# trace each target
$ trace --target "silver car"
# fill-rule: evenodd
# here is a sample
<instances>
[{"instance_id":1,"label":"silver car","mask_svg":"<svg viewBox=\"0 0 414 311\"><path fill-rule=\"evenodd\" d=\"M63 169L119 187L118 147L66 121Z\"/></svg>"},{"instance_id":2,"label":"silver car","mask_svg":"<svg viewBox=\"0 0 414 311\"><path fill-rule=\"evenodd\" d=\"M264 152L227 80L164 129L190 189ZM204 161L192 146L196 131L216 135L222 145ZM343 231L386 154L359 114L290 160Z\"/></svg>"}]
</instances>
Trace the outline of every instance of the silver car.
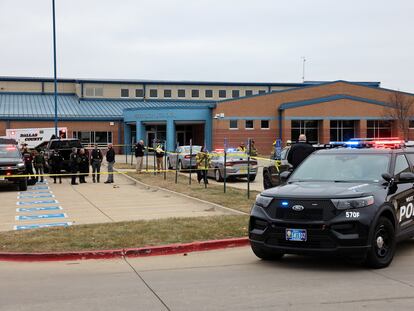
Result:
<instances>
[{"instance_id":1,"label":"silver car","mask_svg":"<svg viewBox=\"0 0 414 311\"><path fill-rule=\"evenodd\" d=\"M177 148L175 153L168 153L167 156L167 160L168 168L170 169L174 169L178 166L178 170L193 168L197 168L196 157L197 153L201 150L202 146L194 145L193 144L192 149L189 147L191 146L180 146ZM192 151L190 156L190 149Z\"/></svg>"},{"instance_id":2,"label":"silver car","mask_svg":"<svg viewBox=\"0 0 414 311\"><path fill-rule=\"evenodd\" d=\"M231 178L239 177L240 178L246 178L249 176L250 181L254 181L256 177L258 169L257 164L257 160L253 158L250 158L250 176L248 173L248 158L247 154L241 153L243 152L228 152L226 156L226 164L224 164L224 153L213 152L209 155L211 155L210 168L207 175L209 177L213 177L217 181L223 181L224 175L224 167L226 167L226 179Z\"/></svg>"}]
</instances>

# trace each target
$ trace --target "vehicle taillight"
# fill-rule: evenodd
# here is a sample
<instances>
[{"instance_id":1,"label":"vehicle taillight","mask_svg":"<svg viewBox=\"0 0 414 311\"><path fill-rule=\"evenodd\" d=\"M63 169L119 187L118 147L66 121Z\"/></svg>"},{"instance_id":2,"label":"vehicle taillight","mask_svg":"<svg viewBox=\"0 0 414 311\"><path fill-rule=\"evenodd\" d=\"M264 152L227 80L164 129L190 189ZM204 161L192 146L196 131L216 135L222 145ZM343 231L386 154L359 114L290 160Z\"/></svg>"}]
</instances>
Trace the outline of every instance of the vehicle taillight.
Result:
<instances>
[{"instance_id":1,"label":"vehicle taillight","mask_svg":"<svg viewBox=\"0 0 414 311\"><path fill-rule=\"evenodd\" d=\"M186 159L190 159L192 157L189 155L185 155L184 158Z\"/></svg>"},{"instance_id":2,"label":"vehicle taillight","mask_svg":"<svg viewBox=\"0 0 414 311\"><path fill-rule=\"evenodd\" d=\"M226 166L233 166L234 164L234 162L226 162Z\"/></svg>"}]
</instances>

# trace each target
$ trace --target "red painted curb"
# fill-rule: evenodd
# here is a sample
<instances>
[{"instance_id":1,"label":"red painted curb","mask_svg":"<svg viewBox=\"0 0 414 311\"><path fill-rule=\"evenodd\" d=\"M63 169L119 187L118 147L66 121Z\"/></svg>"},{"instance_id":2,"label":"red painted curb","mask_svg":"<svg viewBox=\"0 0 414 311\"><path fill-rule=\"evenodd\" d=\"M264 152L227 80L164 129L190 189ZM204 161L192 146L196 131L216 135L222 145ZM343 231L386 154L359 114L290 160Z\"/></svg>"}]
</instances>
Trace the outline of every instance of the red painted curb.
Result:
<instances>
[{"instance_id":1,"label":"red painted curb","mask_svg":"<svg viewBox=\"0 0 414 311\"><path fill-rule=\"evenodd\" d=\"M219 240L215 240L195 242L182 244L173 244L169 245L148 247L138 248L125 249L125 257L136 257L151 256L168 255L198 251L203 251L226 248L239 247L248 245L249 241L247 237L242 238L236 238Z\"/></svg>"},{"instance_id":2,"label":"red painted curb","mask_svg":"<svg viewBox=\"0 0 414 311\"><path fill-rule=\"evenodd\" d=\"M126 257L141 257L167 255L199 251L203 251L226 248L239 247L248 245L249 241L247 237L237 238L218 240L203 241L181 244L174 244L158 246L153 246L138 248L134 248L111 250L83 251L79 252L61 252L39 253L0 253L0 261L17 261L22 262L45 261L62 261L75 260L98 259L110 259Z\"/></svg>"}]
</instances>

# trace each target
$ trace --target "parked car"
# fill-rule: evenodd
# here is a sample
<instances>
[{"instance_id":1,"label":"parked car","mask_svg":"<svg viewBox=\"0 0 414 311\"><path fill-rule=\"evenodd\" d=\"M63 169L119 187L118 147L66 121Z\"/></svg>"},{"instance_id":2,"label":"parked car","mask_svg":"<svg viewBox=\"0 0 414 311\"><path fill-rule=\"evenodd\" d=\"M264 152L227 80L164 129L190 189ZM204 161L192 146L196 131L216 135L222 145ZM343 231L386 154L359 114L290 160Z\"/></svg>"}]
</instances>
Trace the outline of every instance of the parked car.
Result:
<instances>
[{"instance_id":1,"label":"parked car","mask_svg":"<svg viewBox=\"0 0 414 311\"><path fill-rule=\"evenodd\" d=\"M45 155L47 159L53 154L54 150L58 150L64 160L62 165L62 169L66 171L69 171L69 161L70 155L72 151L72 148L75 147L79 149L83 147L79 139L73 139L54 139L50 140L46 148L45 149Z\"/></svg>"},{"instance_id":2,"label":"parked car","mask_svg":"<svg viewBox=\"0 0 414 311\"><path fill-rule=\"evenodd\" d=\"M14 177L17 175L26 175L25 166L22 155L17 146L17 142L13 140L9 139L0 139L0 185L5 184L12 184L17 185L20 191L26 191L28 184L28 179L25 177Z\"/></svg>"},{"instance_id":3,"label":"parked car","mask_svg":"<svg viewBox=\"0 0 414 311\"><path fill-rule=\"evenodd\" d=\"M248 155L238 151L230 152L226 153L226 164L224 161L224 152L211 152L210 170L208 170L207 177L213 177L217 182L223 181L225 175L226 179L233 178L246 178L249 176L250 181L254 181L256 177L258 169L257 164L257 160L253 158L250 158L250 174L248 174ZM226 166L226 173L224 173L224 169Z\"/></svg>"},{"instance_id":4,"label":"parked car","mask_svg":"<svg viewBox=\"0 0 414 311\"><path fill-rule=\"evenodd\" d=\"M191 146L193 147L187 146L181 146L177 147L175 153L167 153L167 163L169 169L174 169L178 167L178 170L193 168L197 167L196 161L196 157L197 153L201 150L202 146L196 145ZM190 148L191 150L191 156L190 153Z\"/></svg>"},{"instance_id":5,"label":"parked car","mask_svg":"<svg viewBox=\"0 0 414 311\"><path fill-rule=\"evenodd\" d=\"M272 188L273 187L278 186L281 182L280 178L280 174L285 171L292 169L292 165L287 161L287 157L290 150L290 146L283 148L280 154L280 158L277 158L275 153L272 154L271 159L271 164L263 168L263 185L264 189Z\"/></svg>"}]
</instances>

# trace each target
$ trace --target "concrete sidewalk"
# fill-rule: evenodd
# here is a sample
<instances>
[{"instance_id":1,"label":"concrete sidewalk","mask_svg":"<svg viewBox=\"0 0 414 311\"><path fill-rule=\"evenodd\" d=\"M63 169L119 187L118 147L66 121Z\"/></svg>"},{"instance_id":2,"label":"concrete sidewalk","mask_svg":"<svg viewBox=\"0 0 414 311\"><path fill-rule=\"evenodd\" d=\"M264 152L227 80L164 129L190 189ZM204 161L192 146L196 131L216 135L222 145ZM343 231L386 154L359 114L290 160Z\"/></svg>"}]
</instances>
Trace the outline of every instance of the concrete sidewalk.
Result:
<instances>
[{"instance_id":1,"label":"concrete sidewalk","mask_svg":"<svg viewBox=\"0 0 414 311\"><path fill-rule=\"evenodd\" d=\"M144 220L177 217L185 217L208 216L227 214L232 214L230 210L221 209L214 205L178 195L165 191L137 184L121 174L116 174L115 179L115 184L92 183L91 178L87 178L88 183L72 186L68 178L63 179L63 184L53 184L52 180L48 177L48 185L41 186L51 188L43 191L50 191L54 197L45 199L33 198L18 198L18 192L12 188L0 189L0 197L2 201L0 212L0 231L13 230L14 226L23 226L35 224L53 224L67 222L74 224L84 224L139 220ZM49 211L42 210L18 212L16 208L52 208L57 206L62 209ZM45 218L35 219L29 219L40 215ZM24 216L23 219L16 219L16 216ZM60 216L55 219L49 215ZM44 202L40 204L35 202L40 200ZM104 174L101 179L107 179ZM23 191L22 195L27 195Z\"/></svg>"}]
</instances>

